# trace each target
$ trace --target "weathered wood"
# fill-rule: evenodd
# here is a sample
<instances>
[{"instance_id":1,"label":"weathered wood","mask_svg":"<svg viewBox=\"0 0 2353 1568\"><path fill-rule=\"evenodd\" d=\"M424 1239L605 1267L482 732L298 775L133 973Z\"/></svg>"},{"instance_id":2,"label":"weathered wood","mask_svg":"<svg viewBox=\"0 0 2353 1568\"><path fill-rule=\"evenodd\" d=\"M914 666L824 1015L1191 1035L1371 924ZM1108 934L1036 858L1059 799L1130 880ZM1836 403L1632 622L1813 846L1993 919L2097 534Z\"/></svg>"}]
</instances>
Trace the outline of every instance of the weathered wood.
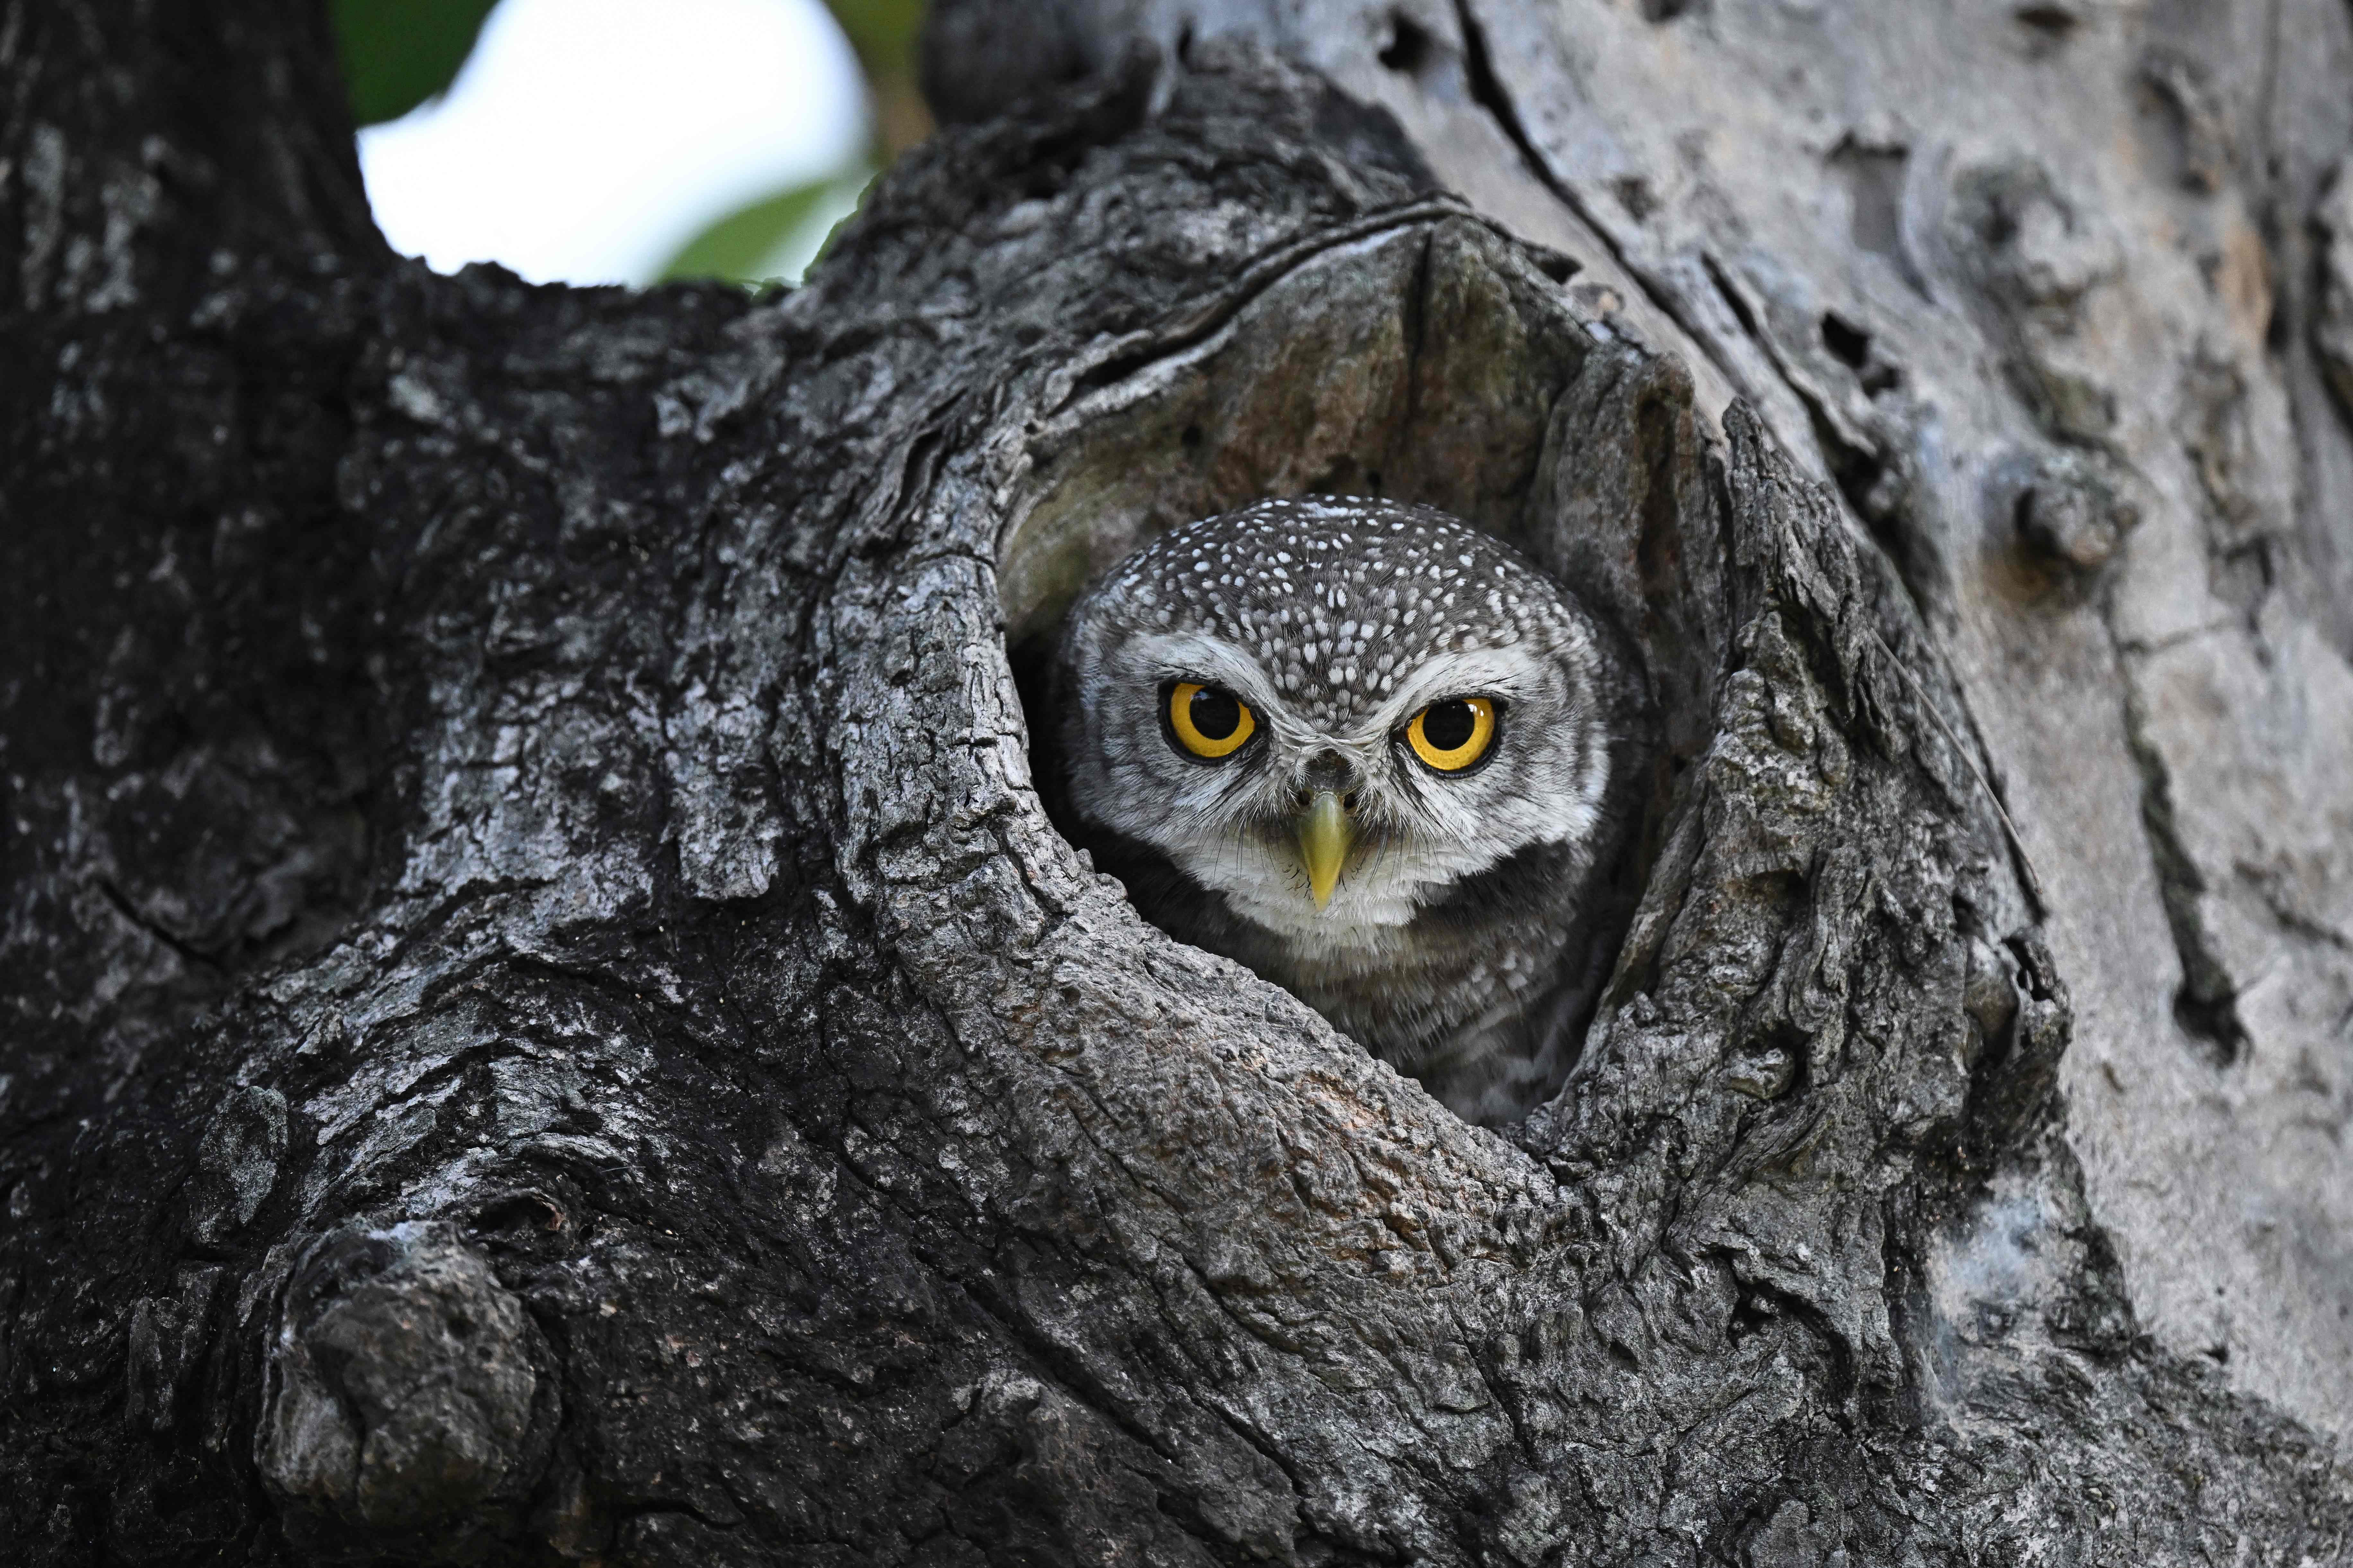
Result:
<instances>
[{"instance_id":1,"label":"weathered wood","mask_svg":"<svg viewBox=\"0 0 2353 1568\"><path fill-rule=\"evenodd\" d=\"M1082 85L1018 102L1019 48L941 100L976 116L895 169L801 291L533 289L487 268L443 279L381 254L338 149L330 103L286 100L322 57L309 26L218 0L186 26L241 42L227 116L185 93L207 54L67 8L14 36L5 195L26 237L6 297L9 358L45 369L6 395L7 1077L0 1082L0 1534L30 1561L1838 1563L2333 1561L2353 1534L2330 1373L2284 1381L2262 1357L2326 1351L2324 1256L2257 1353L2219 1368L2172 1331L2169 1264L2102 1185L2209 1135L2186 1120L2087 1135L2082 1055L2137 1048L2114 1017L2131 925L2097 940L2084 889L2128 840L2154 931L2130 973L2166 1016L2179 953L2193 1025L2235 1017L2234 1073L2274 1048L2233 931L2230 822L2303 843L2313 897L2343 898L2341 792L2240 799L2233 756L2274 734L2310 774L2336 731L2259 720L2342 666L2330 627L2284 586L2202 638L2115 649L2174 516L2123 438L1969 446L1959 479L1918 454L1984 410L2065 405L2032 361L2040 258L1921 327L1836 297L1905 378L1899 412L1794 300L1855 285L1693 184L1683 251L1587 227L1589 190L1551 44L1474 10L1210 22L1155 58L1116 7L1042 10ZM1053 831L1029 752L1037 646L1080 583L1153 529L1257 495L1323 487L1425 499L1506 536L1578 588L1644 676L1645 836L1625 878L1630 925L1575 1079L1512 1140L1465 1126L1280 991L1155 932ZM2155 661L2264 637L2276 684L2190 734ZM2248 1147L2183 1179L2314 1174L2297 1244L2340 1246L2341 1161ZM2027 762L2083 700L2108 712L2074 739L2095 784L2117 725L2131 789L2073 800ZM2286 449L2229 424L2190 427L2216 485L2281 484ZM2234 374L2320 387L2333 360L2320 225L2310 331ZM1728 6L1668 22L1710 72L1786 47ZM1994 477L2049 563L1920 498ZM2077 690L2034 706L2019 670L2067 636L2107 649ZM1619 137L1670 147L1676 102L1618 60ZM2312 1005L2331 917L2312 917L2279 994ZM2000 174L1951 185L1957 205L2040 200ZM1609 11L1586 39L1631 50L1650 21ZM2242 165L2192 137L2183 156L2223 188ZM1703 283L1746 347L1694 328Z\"/></svg>"},{"instance_id":2,"label":"weathered wood","mask_svg":"<svg viewBox=\"0 0 2353 1568\"><path fill-rule=\"evenodd\" d=\"M2083 4L1886 7L1831 3L1199 0L1187 6L1059 5L1055 52L994 56L958 92L967 113L1026 87L1012 60L1103 62L1134 47L1248 37L1292 53L1396 116L1439 179L1522 235L1572 254L1643 342L1685 358L1707 416L1744 397L1803 469L1829 479L1898 563L1953 669L2019 827L2050 884L2049 938L2088 1026L2063 1066L2069 1133L2147 1327L2172 1350L2216 1358L2232 1382L2341 1436L2353 1431L2353 396L2348 396L2346 157L2353 141L2353 9L2336 0L2151 7ZM1029 8L947 0L967 30Z\"/></svg>"}]
</instances>

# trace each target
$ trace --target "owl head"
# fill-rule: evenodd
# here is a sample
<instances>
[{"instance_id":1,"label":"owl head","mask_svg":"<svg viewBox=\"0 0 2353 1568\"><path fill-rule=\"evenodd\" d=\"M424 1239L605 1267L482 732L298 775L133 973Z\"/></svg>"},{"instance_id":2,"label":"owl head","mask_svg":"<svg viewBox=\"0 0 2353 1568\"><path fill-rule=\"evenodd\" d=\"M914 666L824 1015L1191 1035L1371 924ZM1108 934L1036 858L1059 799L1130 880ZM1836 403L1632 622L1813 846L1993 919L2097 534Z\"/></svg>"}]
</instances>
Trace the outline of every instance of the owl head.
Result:
<instances>
[{"instance_id":1,"label":"owl head","mask_svg":"<svg viewBox=\"0 0 2353 1568\"><path fill-rule=\"evenodd\" d=\"M1556 585L1499 542L1431 509L1366 497L1269 500L1173 530L1132 554L1072 609L1059 661L1071 807L1088 824L1149 847L1243 917L1306 949L1366 948L1389 941L1442 892L1529 847L1579 839L1596 830L1609 768L1599 656L1587 616Z\"/></svg>"}]
</instances>

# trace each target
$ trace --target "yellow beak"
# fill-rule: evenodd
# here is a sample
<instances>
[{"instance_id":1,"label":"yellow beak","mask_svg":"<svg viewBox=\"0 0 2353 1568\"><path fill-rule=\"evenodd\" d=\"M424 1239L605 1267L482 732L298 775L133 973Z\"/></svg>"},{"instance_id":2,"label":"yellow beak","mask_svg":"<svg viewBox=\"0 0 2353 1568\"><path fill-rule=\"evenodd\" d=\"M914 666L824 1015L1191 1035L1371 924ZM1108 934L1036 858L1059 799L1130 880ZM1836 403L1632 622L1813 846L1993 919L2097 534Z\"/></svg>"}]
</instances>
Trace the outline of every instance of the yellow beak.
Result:
<instances>
[{"instance_id":1,"label":"yellow beak","mask_svg":"<svg viewBox=\"0 0 2353 1568\"><path fill-rule=\"evenodd\" d=\"M1295 825L1300 849L1318 910L1328 907L1354 837L1354 829L1342 806L1338 793L1329 790L1317 791Z\"/></svg>"}]
</instances>

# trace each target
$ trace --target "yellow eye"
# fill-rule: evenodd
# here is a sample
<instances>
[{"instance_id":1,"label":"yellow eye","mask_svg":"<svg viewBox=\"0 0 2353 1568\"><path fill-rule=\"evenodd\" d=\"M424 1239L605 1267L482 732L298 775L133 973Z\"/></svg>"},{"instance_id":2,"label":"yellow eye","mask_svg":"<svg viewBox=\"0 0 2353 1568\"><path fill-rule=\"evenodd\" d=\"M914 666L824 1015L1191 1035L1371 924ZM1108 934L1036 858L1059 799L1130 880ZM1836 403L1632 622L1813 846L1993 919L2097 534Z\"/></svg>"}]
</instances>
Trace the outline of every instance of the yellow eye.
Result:
<instances>
[{"instance_id":1,"label":"yellow eye","mask_svg":"<svg viewBox=\"0 0 2353 1568\"><path fill-rule=\"evenodd\" d=\"M1415 754L1430 768L1446 773L1459 773L1479 761L1490 748L1495 728L1495 710L1493 701L1482 697L1449 699L1430 705L1414 717L1406 729L1407 739Z\"/></svg>"},{"instance_id":2,"label":"yellow eye","mask_svg":"<svg viewBox=\"0 0 2353 1568\"><path fill-rule=\"evenodd\" d=\"M1255 718L1249 707L1229 692L1197 683L1178 682L1170 689L1167 713L1170 727L1180 745L1192 755L1208 760L1222 759L1239 750L1256 731Z\"/></svg>"}]
</instances>

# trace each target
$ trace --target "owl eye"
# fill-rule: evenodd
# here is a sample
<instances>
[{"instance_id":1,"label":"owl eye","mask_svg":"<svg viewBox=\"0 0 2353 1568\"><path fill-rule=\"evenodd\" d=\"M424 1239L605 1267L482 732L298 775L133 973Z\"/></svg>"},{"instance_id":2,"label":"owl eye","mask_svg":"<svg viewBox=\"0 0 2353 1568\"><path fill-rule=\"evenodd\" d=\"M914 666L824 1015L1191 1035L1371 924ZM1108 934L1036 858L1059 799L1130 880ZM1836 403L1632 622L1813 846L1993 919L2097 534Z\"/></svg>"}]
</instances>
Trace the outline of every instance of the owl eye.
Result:
<instances>
[{"instance_id":1,"label":"owl eye","mask_svg":"<svg viewBox=\"0 0 2353 1568\"><path fill-rule=\"evenodd\" d=\"M1476 697L1449 699L1430 705L1413 718L1406 728L1406 740L1417 757L1429 767L1442 773L1461 773L1481 760L1490 749L1495 730L1495 704L1489 699Z\"/></svg>"},{"instance_id":2,"label":"owl eye","mask_svg":"<svg viewBox=\"0 0 2353 1568\"><path fill-rule=\"evenodd\" d=\"M1171 731L1180 746L1192 756L1216 761L1234 753L1251 738L1257 726L1251 709L1228 691L1198 683L1179 681L1169 689L1166 713Z\"/></svg>"}]
</instances>

